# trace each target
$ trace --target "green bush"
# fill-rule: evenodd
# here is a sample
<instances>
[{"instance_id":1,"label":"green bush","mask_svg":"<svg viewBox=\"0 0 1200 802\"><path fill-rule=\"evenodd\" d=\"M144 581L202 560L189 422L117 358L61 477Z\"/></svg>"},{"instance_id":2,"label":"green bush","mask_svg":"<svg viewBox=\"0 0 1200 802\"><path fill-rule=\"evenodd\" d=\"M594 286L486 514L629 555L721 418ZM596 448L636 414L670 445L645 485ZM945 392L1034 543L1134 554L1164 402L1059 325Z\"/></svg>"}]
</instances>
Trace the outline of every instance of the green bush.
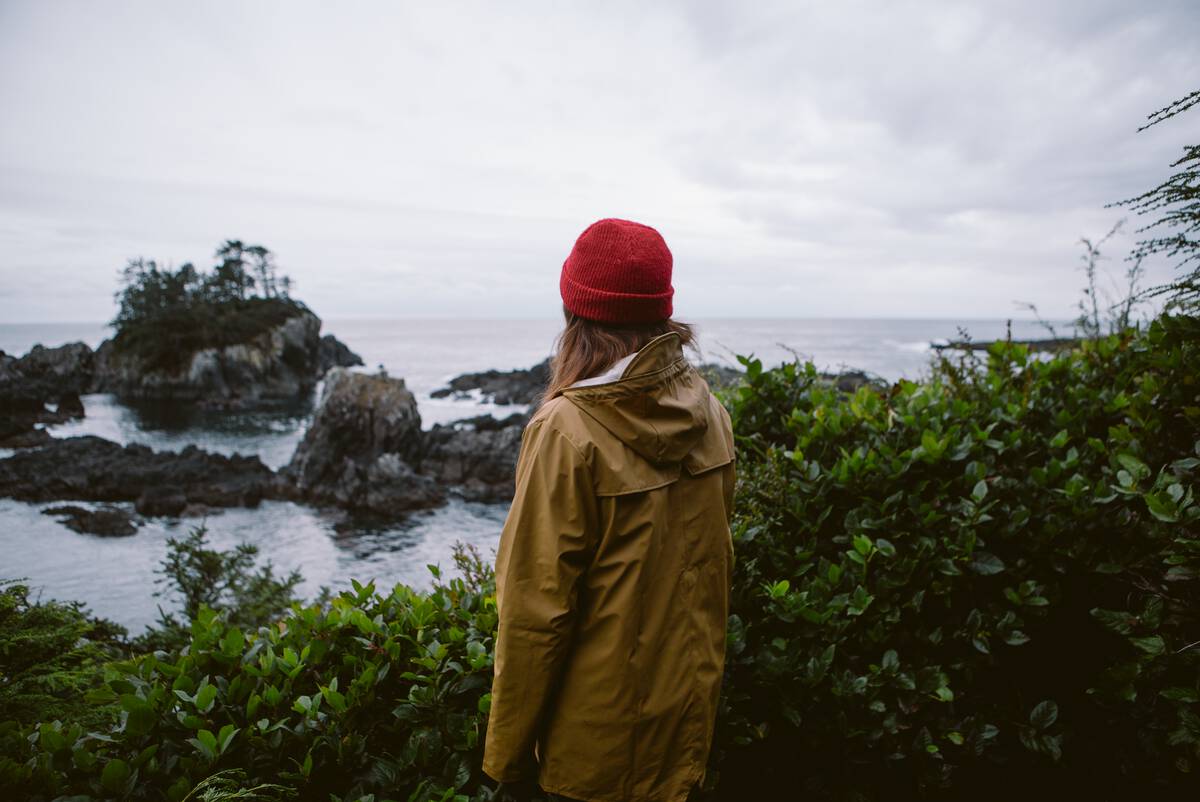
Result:
<instances>
[{"instance_id":1,"label":"green bush","mask_svg":"<svg viewBox=\"0 0 1200 802\"><path fill-rule=\"evenodd\" d=\"M205 606L192 624L190 645L179 654L160 651L110 665L104 682L87 694L88 701L117 711L105 732L87 732L79 723L44 720L30 729L11 722L0 726L0 799L183 799L204 779L234 769L245 786L283 785L297 790L300 800L355 800L374 793L380 798L423 800L486 799L491 792L479 782L496 620L490 575L485 569L481 586L458 579L439 583L426 595L399 585L386 596L358 583L323 605L296 606L278 623L245 633Z\"/></svg>"},{"instance_id":2,"label":"green bush","mask_svg":"<svg viewBox=\"0 0 1200 802\"><path fill-rule=\"evenodd\" d=\"M94 724L96 711L81 700L82 694L99 683L103 664L123 654L125 630L111 621L93 617L82 603L30 600L30 588L16 580L0 581L0 720L32 721L66 717Z\"/></svg>"},{"instance_id":3,"label":"green bush","mask_svg":"<svg viewBox=\"0 0 1200 802\"><path fill-rule=\"evenodd\" d=\"M885 393L866 386L848 398L820 383L812 365L789 364L770 371L748 358L746 382L728 394L739 446L735 592L723 709L714 761L722 789L755 788L767 798L883 799L1060 791L1068 798L1147 798L1151 788L1200 788L1200 517L1192 489L1200 461L1200 321L1163 317L1145 332L1086 342L1076 351L1041 360L1017 343L998 343L983 364L943 361L923 383L901 382Z\"/></svg>"}]
</instances>

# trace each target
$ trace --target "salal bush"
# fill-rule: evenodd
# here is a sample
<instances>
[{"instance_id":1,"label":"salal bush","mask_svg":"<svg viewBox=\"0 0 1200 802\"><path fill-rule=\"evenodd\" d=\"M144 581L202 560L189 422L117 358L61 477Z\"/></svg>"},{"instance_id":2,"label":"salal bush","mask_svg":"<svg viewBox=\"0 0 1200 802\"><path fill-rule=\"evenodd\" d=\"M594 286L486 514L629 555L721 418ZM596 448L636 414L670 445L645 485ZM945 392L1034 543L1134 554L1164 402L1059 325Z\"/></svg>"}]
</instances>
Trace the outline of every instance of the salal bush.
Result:
<instances>
[{"instance_id":1,"label":"salal bush","mask_svg":"<svg viewBox=\"0 0 1200 802\"><path fill-rule=\"evenodd\" d=\"M939 363L925 380L842 395L822 381L811 364L788 364L769 370L748 358L745 382L727 395L739 444L739 484L734 531L737 563L724 702L713 763L722 792L755 791L762 798L885 799L1058 791L1073 799L1086 789L1102 799L1155 797L1169 789L1200 789L1200 515L1194 491L1200 457L1200 322L1191 318L1161 318L1144 331L1084 343L1076 350L1041 359L1011 341L991 346L983 365L969 357Z\"/></svg>"},{"instance_id":2,"label":"salal bush","mask_svg":"<svg viewBox=\"0 0 1200 802\"><path fill-rule=\"evenodd\" d=\"M480 769L492 670L492 641L496 620L492 582L485 574L481 581L439 580L428 594L399 585L386 595L358 582L325 605L294 606L287 616L254 632L243 632L205 606L192 624L190 644L180 653L157 652L109 665L103 684L89 692L89 701L114 710L106 729L90 730L72 721L50 720L25 728L12 721L0 726L0 799L123 799L182 800L208 777L221 776L235 788L272 787L307 800L393 799L460 800L487 798Z\"/></svg>"}]
</instances>

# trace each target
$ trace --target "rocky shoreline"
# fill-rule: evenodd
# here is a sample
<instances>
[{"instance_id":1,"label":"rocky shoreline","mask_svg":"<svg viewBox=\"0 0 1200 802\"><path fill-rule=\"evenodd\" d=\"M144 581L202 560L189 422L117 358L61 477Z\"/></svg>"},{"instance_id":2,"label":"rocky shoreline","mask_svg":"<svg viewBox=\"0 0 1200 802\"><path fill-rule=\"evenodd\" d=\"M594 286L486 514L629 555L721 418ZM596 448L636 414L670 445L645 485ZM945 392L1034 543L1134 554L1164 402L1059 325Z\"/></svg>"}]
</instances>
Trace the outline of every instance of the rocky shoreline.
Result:
<instances>
[{"instance_id":1,"label":"rocky shoreline","mask_svg":"<svg viewBox=\"0 0 1200 802\"><path fill-rule=\"evenodd\" d=\"M176 401L223 409L245 409L303 397L331 367L363 365L361 358L332 335L319 336L321 320L310 312L304 312L248 342L219 349L212 348L196 351L179 371L148 369L135 358L121 355L112 339L106 339L95 351L82 341L51 348L36 345L22 358L0 352L0 448L26 448L48 443L51 437L41 426L60 423L86 414L79 396L89 393L110 393L126 401L153 400Z\"/></svg>"},{"instance_id":2,"label":"rocky shoreline","mask_svg":"<svg viewBox=\"0 0 1200 802\"><path fill-rule=\"evenodd\" d=\"M188 373L188 387L210 393L178 393L179 387L154 376L139 385L141 392L164 389L179 402L219 404L225 399L264 399L305 386L297 377L324 376L324 387L311 423L287 464L275 472L255 456L222 456L191 445L178 452L153 450L143 445L121 445L93 436L55 439L43 428L33 428L84 414L78 393L136 384L134 374L114 373L109 358L79 342L49 350L38 346L23 358L0 357L0 419L21 430L0 445L22 448L0 462L0 496L33 502L80 501L101 505L93 509L64 504L46 509L74 530L114 536L134 533L140 516L181 517L229 507L254 507L265 499L288 500L381 520L396 520L414 511L440 506L452 497L481 502L507 502L511 496L526 411L501 418L483 414L423 430L416 398L401 378L347 370L362 361L334 337L315 338L320 326L304 321L284 331L273 332L252 348L226 348L220 359L193 357L192 366L218 364L221 370L200 369ZM549 359L528 369L463 374L430 395L535 407L549 377ZM742 371L717 364L698 367L713 388L735 384ZM287 360L288 343L305 342L305 360L292 356L292 375L277 370L271 382L260 379L271 371L263 364ZM822 378L848 393L876 379L852 372ZM113 503L132 503L133 513Z\"/></svg>"}]
</instances>

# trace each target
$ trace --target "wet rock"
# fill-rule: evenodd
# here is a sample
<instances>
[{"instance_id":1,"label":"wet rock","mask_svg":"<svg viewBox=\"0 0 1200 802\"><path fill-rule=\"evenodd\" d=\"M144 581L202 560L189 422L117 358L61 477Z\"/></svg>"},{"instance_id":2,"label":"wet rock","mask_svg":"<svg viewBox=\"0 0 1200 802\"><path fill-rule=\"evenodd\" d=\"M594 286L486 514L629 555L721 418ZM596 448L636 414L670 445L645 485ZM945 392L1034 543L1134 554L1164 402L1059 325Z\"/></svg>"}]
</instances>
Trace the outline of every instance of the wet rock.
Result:
<instances>
[{"instance_id":1,"label":"wet rock","mask_svg":"<svg viewBox=\"0 0 1200 802\"><path fill-rule=\"evenodd\" d=\"M43 514L57 516L64 525L76 532L100 535L108 537L136 535L137 527L131 514L120 508L107 505L99 507L93 510L75 505L62 505L41 510Z\"/></svg>"},{"instance_id":2,"label":"wet rock","mask_svg":"<svg viewBox=\"0 0 1200 802\"><path fill-rule=\"evenodd\" d=\"M26 427L18 425L14 425L12 421L0 420L0 428L10 433L6 435L0 433L0 448L22 449L38 447L46 444L54 439L48 431L43 428L36 428L31 424Z\"/></svg>"},{"instance_id":3,"label":"wet rock","mask_svg":"<svg viewBox=\"0 0 1200 802\"><path fill-rule=\"evenodd\" d=\"M93 436L54 439L42 447L20 452L0 461L0 495L33 502L66 499L102 501L141 501L144 509L152 510L157 493L171 496L161 488L175 488L188 502L214 506L253 506L263 498L287 496L287 487L256 457L218 455L190 446L178 452L156 452L143 445L124 446Z\"/></svg>"},{"instance_id":4,"label":"wet rock","mask_svg":"<svg viewBox=\"0 0 1200 802\"><path fill-rule=\"evenodd\" d=\"M360 366L364 364L360 356L352 351L332 334L327 334L320 338L319 347L319 373L325 375L332 367L349 367Z\"/></svg>"},{"instance_id":5,"label":"wet rock","mask_svg":"<svg viewBox=\"0 0 1200 802\"><path fill-rule=\"evenodd\" d=\"M298 492L306 500L389 517L440 504L452 493L476 501L505 501L511 498L516 462L526 415L516 414L499 420L487 414L422 431L416 401L401 379L358 373L335 367L329 373L314 421L284 472L295 481Z\"/></svg>"},{"instance_id":6,"label":"wet rock","mask_svg":"<svg viewBox=\"0 0 1200 802\"><path fill-rule=\"evenodd\" d=\"M60 417L68 419L77 418L83 418L85 415L85 410L81 398L77 392L67 392L59 395L56 408L56 414Z\"/></svg>"},{"instance_id":7,"label":"wet rock","mask_svg":"<svg viewBox=\"0 0 1200 802\"><path fill-rule=\"evenodd\" d=\"M78 395L86 391L90 383L94 364L94 351L83 342L75 342L52 348L36 345L23 357L13 360L8 370L0 372L0 395L18 394L44 401L65 394Z\"/></svg>"},{"instance_id":8,"label":"wet rock","mask_svg":"<svg viewBox=\"0 0 1200 802\"><path fill-rule=\"evenodd\" d=\"M96 352L91 390L98 392L109 392L129 400L178 400L241 408L278 400L294 399L311 391L320 375L320 319L309 311L287 318L284 323L245 342L219 348L197 350L176 369L151 368L134 355L124 354L108 339Z\"/></svg>"},{"instance_id":9,"label":"wet rock","mask_svg":"<svg viewBox=\"0 0 1200 802\"><path fill-rule=\"evenodd\" d=\"M364 485L365 496L359 506L374 513L389 516L395 516L411 510L436 506L444 502L445 494L441 486L432 478L417 473L396 454L384 454L379 457L367 468Z\"/></svg>"},{"instance_id":10,"label":"wet rock","mask_svg":"<svg viewBox=\"0 0 1200 802\"><path fill-rule=\"evenodd\" d=\"M135 508L139 514L150 516L178 517L182 515L188 506L188 499L186 494L177 487L160 487L146 488L137 499L135 504Z\"/></svg>"},{"instance_id":11,"label":"wet rock","mask_svg":"<svg viewBox=\"0 0 1200 802\"><path fill-rule=\"evenodd\" d=\"M40 423L58 423L84 414L77 394L87 388L93 363L93 351L85 343L72 343L56 348L35 345L28 354L19 358L0 352L0 447L25 448L45 442L49 435L35 427ZM65 408L61 413L48 410L45 404L51 399L66 400Z\"/></svg>"},{"instance_id":12,"label":"wet rock","mask_svg":"<svg viewBox=\"0 0 1200 802\"><path fill-rule=\"evenodd\" d=\"M501 420L486 415L448 425L437 425L426 434L425 448L420 465L422 472L455 489L458 495L473 501L503 502L511 500L514 487L516 463L527 416L513 415Z\"/></svg>"},{"instance_id":13,"label":"wet rock","mask_svg":"<svg viewBox=\"0 0 1200 802\"><path fill-rule=\"evenodd\" d=\"M500 404L534 404L545 389L550 377L550 358L530 368L507 371L488 370L483 372L462 374L452 379L446 387L435 391L430 395L435 398L450 397L469 399L476 392L482 401Z\"/></svg>"},{"instance_id":14,"label":"wet rock","mask_svg":"<svg viewBox=\"0 0 1200 802\"><path fill-rule=\"evenodd\" d=\"M438 504L444 499L441 490L426 477L418 476L411 466L419 459L423 440L416 400L401 378L354 373L337 366L327 374L322 395L312 424L283 472L293 480L301 496L310 501L388 515Z\"/></svg>"}]
</instances>

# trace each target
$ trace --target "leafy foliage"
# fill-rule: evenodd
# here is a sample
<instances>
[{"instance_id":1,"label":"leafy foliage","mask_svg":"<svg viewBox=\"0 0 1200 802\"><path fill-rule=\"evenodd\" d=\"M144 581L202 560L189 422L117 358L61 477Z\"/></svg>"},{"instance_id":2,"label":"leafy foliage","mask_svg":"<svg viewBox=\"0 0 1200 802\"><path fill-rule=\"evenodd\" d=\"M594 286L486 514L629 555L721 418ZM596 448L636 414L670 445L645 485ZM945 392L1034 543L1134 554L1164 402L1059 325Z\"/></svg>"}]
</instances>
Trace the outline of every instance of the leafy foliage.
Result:
<instances>
[{"instance_id":1,"label":"leafy foliage","mask_svg":"<svg viewBox=\"0 0 1200 802\"><path fill-rule=\"evenodd\" d=\"M160 567L158 583L167 586L155 595L177 594L182 597L182 618L159 607L159 625L137 639L137 644L144 650L178 648L188 643L191 625L205 608L222 613L229 624L246 629L255 629L280 618L297 599L294 590L304 579L297 570L280 579L276 577L271 563L255 568L258 547L243 542L228 552L207 548L207 529L201 526L192 529L183 539L168 538L168 552Z\"/></svg>"},{"instance_id":2,"label":"leafy foliage","mask_svg":"<svg viewBox=\"0 0 1200 802\"><path fill-rule=\"evenodd\" d=\"M279 785L295 790L302 800L359 799L366 795L417 800L488 799L492 790L479 782L496 618L490 573L483 588L458 579L437 583L428 595L398 585L387 595L359 582L322 605L295 606L278 622L248 633L202 605L187 648L179 653L157 652L113 664L106 682L87 694L89 701L119 710L104 733L90 733L78 724L44 720L27 734L10 722L0 729L0 797L46 799L61 797L182 800L215 773L237 769L243 773L220 787Z\"/></svg>"},{"instance_id":3,"label":"leafy foliage","mask_svg":"<svg viewBox=\"0 0 1200 802\"><path fill-rule=\"evenodd\" d=\"M125 630L112 622L92 617L81 603L31 600L29 586L13 581L0 582L0 720L13 719L25 721L56 718L70 718L91 723L93 710L81 702L81 695L99 681L103 663L121 655Z\"/></svg>"},{"instance_id":4,"label":"leafy foliage","mask_svg":"<svg viewBox=\"0 0 1200 802\"><path fill-rule=\"evenodd\" d=\"M143 258L130 259L121 274L122 287L115 296L120 309L111 324L116 329L113 344L119 354L140 358L149 369L177 370L193 352L206 348L217 348L248 341L306 310L306 306L290 297L291 279L276 274L273 254L261 245L245 245L237 240L228 240L216 252L217 263L207 274L187 262L175 271Z\"/></svg>"},{"instance_id":5,"label":"leafy foliage","mask_svg":"<svg viewBox=\"0 0 1200 802\"><path fill-rule=\"evenodd\" d=\"M748 359L746 383L728 395L739 443L739 491L734 535L738 558L720 741L713 757L722 789L754 787L766 798L803 798L998 797L1033 788L1101 798L1144 798L1148 788L1194 787L1200 767L1200 510L1193 493L1200 457L1200 320L1162 317L1145 331L1086 341L1076 350L1039 361L1022 345L1004 341L992 347L985 364L943 361L925 383L901 382L885 393L867 386L847 398L820 384L813 366L795 363L768 370Z\"/></svg>"}]
</instances>

